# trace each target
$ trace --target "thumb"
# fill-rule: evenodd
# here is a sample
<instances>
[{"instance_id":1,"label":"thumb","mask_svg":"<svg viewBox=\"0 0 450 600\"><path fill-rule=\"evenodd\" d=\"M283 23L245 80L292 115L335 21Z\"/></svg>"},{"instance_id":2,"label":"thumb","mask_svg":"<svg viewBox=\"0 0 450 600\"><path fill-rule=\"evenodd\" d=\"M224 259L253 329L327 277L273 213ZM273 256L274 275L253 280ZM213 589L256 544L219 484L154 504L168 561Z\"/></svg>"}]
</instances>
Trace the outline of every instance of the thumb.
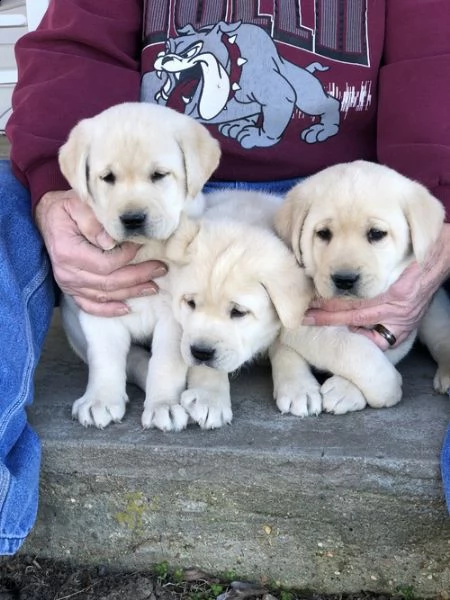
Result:
<instances>
[{"instance_id":1,"label":"thumb","mask_svg":"<svg viewBox=\"0 0 450 600\"><path fill-rule=\"evenodd\" d=\"M96 217L92 209L74 193L64 199L66 211L76 224L79 231L90 243L104 250L110 250L116 246L116 242L105 230Z\"/></svg>"}]
</instances>

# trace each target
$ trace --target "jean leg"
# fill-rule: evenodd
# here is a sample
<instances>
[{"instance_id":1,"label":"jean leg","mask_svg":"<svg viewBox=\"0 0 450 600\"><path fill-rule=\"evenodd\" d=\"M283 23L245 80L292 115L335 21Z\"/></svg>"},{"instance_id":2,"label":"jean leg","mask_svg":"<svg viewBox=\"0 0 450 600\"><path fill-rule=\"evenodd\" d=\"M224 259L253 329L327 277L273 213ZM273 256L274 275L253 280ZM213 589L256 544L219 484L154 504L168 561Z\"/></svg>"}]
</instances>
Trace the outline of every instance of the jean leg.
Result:
<instances>
[{"instance_id":1,"label":"jean leg","mask_svg":"<svg viewBox=\"0 0 450 600\"><path fill-rule=\"evenodd\" d=\"M49 325L54 304L53 278L44 245L32 217L28 192L14 177L7 161L0 161L0 555L15 554L34 524L37 512L40 459L40 446L38 438L27 422L26 407L32 402L34 372Z\"/></svg>"},{"instance_id":2,"label":"jean leg","mask_svg":"<svg viewBox=\"0 0 450 600\"><path fill-rule=\"evenodd\" d=\"M203 193L210 193L212 192L226 189L231 190L237 189L251 191L258 191L283 196L295 185L303 180L305 178L294 178L296 179L281 180L248 182L244 181L210 181L204 186Z\"/></svg>"},{"instance_id":3,"label":"jean leg","mask_svg":"<svg viewBox=\"0 0 450 600\"><path fill-rule=\"evenodd\" d=\"M441 454L441 469L444 491L445 496L447 504L448 511L450 515L450 425L444 440L443 446Z\"/></svg>"}]
</instances>

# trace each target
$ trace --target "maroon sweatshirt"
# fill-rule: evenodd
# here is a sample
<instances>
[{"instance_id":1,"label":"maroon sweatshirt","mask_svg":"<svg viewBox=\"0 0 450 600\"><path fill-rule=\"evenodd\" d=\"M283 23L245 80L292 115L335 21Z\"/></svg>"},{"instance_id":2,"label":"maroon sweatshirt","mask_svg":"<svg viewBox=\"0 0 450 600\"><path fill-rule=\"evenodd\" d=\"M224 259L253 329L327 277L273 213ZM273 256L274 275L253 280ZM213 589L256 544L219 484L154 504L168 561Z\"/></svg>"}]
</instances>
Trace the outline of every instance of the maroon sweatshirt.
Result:
<instances>
[{"instance_id":1,"label":"maroon sweatshirt","mask_svg":"<svg viewBox=\"0 0 450 600\"><path fill-rule=\"evenodd\" d=\"M214 179L261 181L306 176L332 164L361 158L381 162L426 185L443 202L450 216L450 8L447 0L176 0L107 0L53 0L38 30L23 37L15 46L20 78L13 96L13 112L6 129L12 144L11 158L15 175L30 188L34 204L46 191L69 188L58 168L57 153L73 124L119 102L142 100L170 106L203 122L222 144L223 157Z\"/></svg>"}]
</instances>

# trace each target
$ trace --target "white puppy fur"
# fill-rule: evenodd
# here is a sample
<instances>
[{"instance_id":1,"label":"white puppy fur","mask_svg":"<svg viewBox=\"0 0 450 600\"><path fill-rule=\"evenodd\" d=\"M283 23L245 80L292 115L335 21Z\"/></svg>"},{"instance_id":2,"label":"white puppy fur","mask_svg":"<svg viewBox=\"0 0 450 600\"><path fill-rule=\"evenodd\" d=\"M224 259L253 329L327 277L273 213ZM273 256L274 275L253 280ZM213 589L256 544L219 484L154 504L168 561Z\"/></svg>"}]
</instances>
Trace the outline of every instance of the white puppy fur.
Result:
<instances>
[{"instance_id":1,"label":"white puppy fur","mask_svg":"<svg viewBox=\"0 0 450 600\"><path fill-rule=\"evenodd\" d=\"M293 255L273 231L273 216L280 203L280 199L264 193L252 192L225 191L207 195L206 201L209 207L200 221L183 223L176 235L170 241L167 248L168 257L176 263L184 261L185 265L177 269L171 287L174 314L182 329L181 350L184 359L189 366L188 389L182 393L181 403L192 419L203 428L217 428L231 421L232 413L228 375L267 350L276 338L282 325L287 328L299 326L311 298L311 286Z\"/></svg>"},{"instance_id":2,"label":"white puppy fur","mask_svg":"<svg viewBox=\"0 0 450 600\"><path fill-rule=\"evenodd\" d=\"M441 232L444 213L442 206L424 187L386 167L363 161L356 161L328 168L299 184L291 190L275 218L277 230L289 245L313 282L317 295L326 298L372 298L384 292L414 260L421 263ZM402 394L402 379L394 365L409 352L416 336L414 331L405 342L384 353L370 340L343 327L328 327L302 326L295 331L283 330L278 343L271 348L274 384L280 410L301 415L314 414L321 394L324 411L340 414L364 408L368 404L373 407L389 407L400 401ZM419 335L429 348L438 365L433 387L444 394L450 386L450 306L446 293L441 289L434 297L420 327ZM320 388L307 363L333 375Z\"/></svg>"},{"instance_id":3,"label":"white puppy fur","mask_svg":"<svg viewBox=\"0 0 450 600\"><path fill-rule=\"evenodd\" d=\"M166 261L166 243L177 229L183 213L199 214L202 210L202 187L216 168L220 158L220 147L205 128L194 120L168 108L144 103L125 103L109 109L92 118L83 120L75 126L60 151L59 159L62 172L79 197L91 207L100 223L116 242L132 241L142 245L134 262L155 259ZM161 291L153 297L134 298L127 302L131 310L127 315L111 318L94 316L81 310L69 296L64 296L61 307L64 326L70 343L78 355L89 364L89 381L84 395L74 403L72 413L84 426L94 425L100 428L123 419L127 403L126 382L127 365L129 379L145 386L146 393L142 423L144 427L157 427L163 430L180 430L186 426L188 415L178 402L185 387L187 367L181 356L179 346L179 327L173 317L169 289L171 275L157 279ZM144 369L147 374L148 353L132 343L148 343L151 337L153 353L145 383L139 378Z\"/></svg>"}]
</instances>

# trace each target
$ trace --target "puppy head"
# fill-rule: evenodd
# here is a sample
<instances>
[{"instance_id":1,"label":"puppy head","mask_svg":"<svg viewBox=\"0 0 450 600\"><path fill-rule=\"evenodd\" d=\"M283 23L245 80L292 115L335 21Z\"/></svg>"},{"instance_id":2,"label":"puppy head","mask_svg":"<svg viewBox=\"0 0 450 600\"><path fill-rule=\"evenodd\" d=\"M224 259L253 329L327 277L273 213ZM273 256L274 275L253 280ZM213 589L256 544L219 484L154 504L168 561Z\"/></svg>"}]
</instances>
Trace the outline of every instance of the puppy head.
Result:
<instances>
[{"instance_id":1,"label":"puppy head","mask_svg":"<svg viewBox=\"0 0 450 600\"><path fill-rule=\"evenodd\" d=\"M91 206L97 218L111 236L119 242L129 239L142 243L146 238L167 239L177 227L181 213L198 194L217 166L220 158L219 146L209 133L206 128L191 118L165 107L147 103L124 103L106 110L94 117L80 121L72 130L67 141L60 149L59 160L61 170L68 182L81 198Z\"/></svg>"},{"instance_id":2,"label":"puppy head","mask_svg":"<svg viewBox=\"0 0 450 600\"><path fill-rule=\"evenodd\" d=\"M331 166L294 187L288 194L285 202L276 215L275 225L278 232L292 247L297 259L312 279L319 295L325 298L340 296L367 298L373 297L383 292L393 283L412 260L423 261L429 248L437 239L442 228L444 213L442 206L423 186L386 167L363 161Z\"/></svg>"},{"instance_id":3,"label":"puppy head","mask_svg":"<svg viewBox=\"0 0 450 600\"><path fill-rule=\"evenodd\" d=\"M222 219L215 221L204 221L193 235L184 237L184 243L178 245L171 258L185 264L176 271L173 282L173 302L175 316L181 325L182 333L181 349L184 360L190 365L202 364L228 372L232 372L267 348L273 342L282 324L287 327L299 326L312 296L307 278L284 243L268 231ZM178 230L173 238L178 237Z\"/></svg>"}]
</instances>

